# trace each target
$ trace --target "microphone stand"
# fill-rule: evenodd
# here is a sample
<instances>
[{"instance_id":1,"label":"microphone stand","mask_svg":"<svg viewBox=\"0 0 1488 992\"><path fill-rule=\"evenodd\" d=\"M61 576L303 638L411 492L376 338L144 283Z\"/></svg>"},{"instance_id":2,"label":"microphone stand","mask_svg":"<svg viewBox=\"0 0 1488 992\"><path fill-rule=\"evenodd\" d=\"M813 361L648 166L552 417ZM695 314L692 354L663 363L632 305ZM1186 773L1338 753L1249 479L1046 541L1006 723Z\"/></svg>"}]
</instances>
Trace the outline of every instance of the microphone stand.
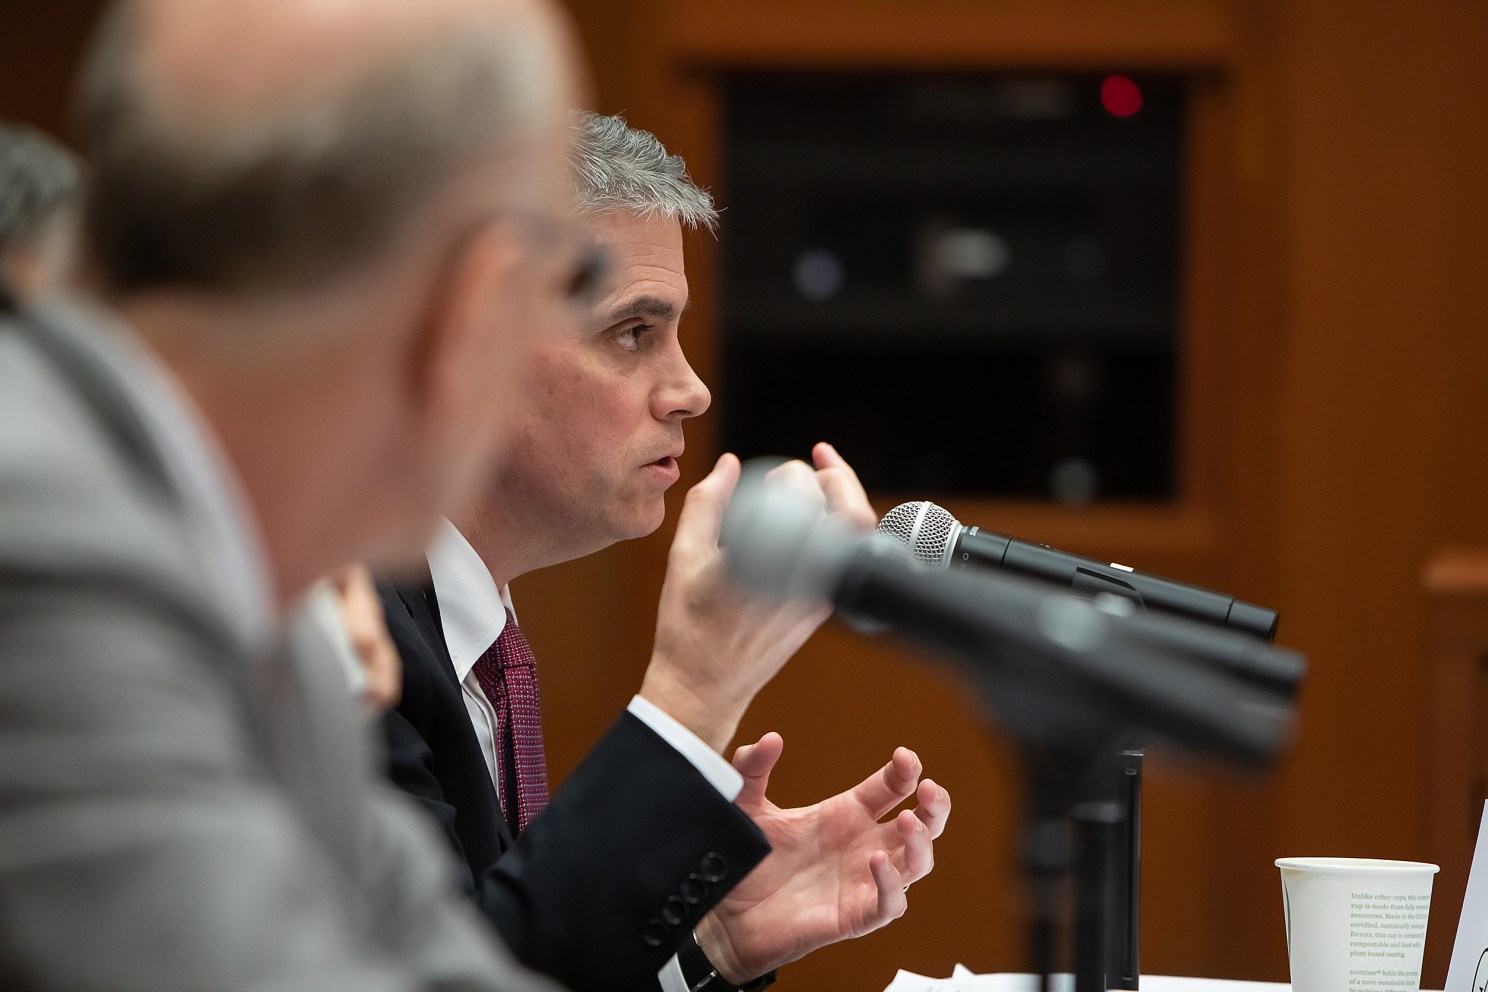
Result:
<instances>
[{"instance_id":1,"label":"microphone stand","mask_svg":"<svg viewBox=\"0 0 1488 992\"><path fill-rule=\"evenodd\" d=\"M1040 977L1040 992L1052 992L1052 976L1056 971L1056 944L1060 928L1063 882L1073 865L1074 853L1066 811L1070 772L1084 770L1064 755L1030 746L1024 750L1025 782L1027 805L1023 857L1029 904L1029 934L1031 959L1034 970Z\"/></svg>"},{"instance_id":2,"label":"microphone stand","mask_svg":"<svg viewBox=\"0 0 1488 992\"><path fill-rule=\"evenodd\" d=\"M1154 736L1140 729L1142 703L1054 680L1049 670L1031 672L1022 663L1039 652L1005 642L976 670L988 709L1020 745L1026 798L1023 856L1029 899L1029 948L1042 992L1052 992L1067 879L1074 877L1073 967L1076 992L1137 988L1138 962L1140 788L1143 751L1122 749L1121 744ZM1217 729L1249 718L1243 695L1227 675L1199 670L1199 689L1192 698L1208 701L1235 697L1224 706L1195 708L1195 722L1173 722L1176 743L1257 760L1248 745L1232 745ZM1121 658L1128 670L1146 668L1142 655ZM1289 700L1278 699L1281 710L1289 710Z\"/></svg>"},{"instance_id":3,"label":"microphone stand","mask_svg":"<svg viewBox=\"0 0 1488 992\"><path fill-rule=\"evenodd\" d=\"M1124 750L1095 768L1090 795L1071 808L1076 855L1075 878L1075 962L1076 992L1106 992L1111 989L1137 990L1139 977L1140 881L1140 816L1141 770L1144 753L1140 750Z\"/></svg>"},{"instance_id":4,"label":"microphone stand","mask_svg":"<svg viewBox=\"0 0 1488 992\"><path fill-rule=\"evenodd\" d=\"M1000 677L982 679L987 702L1018 741L1023 770L1026 815L1022 856L1028 895L1029 950L1033 968L1041 977L1041 992L1051 992L1051 976L1059 971L1059 936L1071 877L1073 881L1075 992L1106 992L1109 977L1115 976L1108 936L1118 929L1114 920L1117 834L1129 818L1122 806L1130 763L1118 756L1112 742L1123 737L1111 715L1089 697L1057 696L1037 687Z\"/></svg>"},{"instance_id":5,"label":"microphone stand","mask_svg":"<svg viewBox=\"0 0 1488 992\"><path fill-rule=\"evenodd\" d=\"M1051 992L1051 976L1059 971L1057 950L1067 878L1074 877L1074 929L1073 966L1076 992L1106 992L1120 976L1112 965L1113 937L1130 932L1117 921L1135 917L1113 911L1117 904L1116 870L1117 840L1128 820L1118 796L1119 780L1127 777L1109 749L1089 750L1041 746L1025 742L1022 750L1028 811L1024 831L1023 863L1028 886L1030 954L1035 972L1041 976L1041 992Z\"/></svg>"}]
</instances>

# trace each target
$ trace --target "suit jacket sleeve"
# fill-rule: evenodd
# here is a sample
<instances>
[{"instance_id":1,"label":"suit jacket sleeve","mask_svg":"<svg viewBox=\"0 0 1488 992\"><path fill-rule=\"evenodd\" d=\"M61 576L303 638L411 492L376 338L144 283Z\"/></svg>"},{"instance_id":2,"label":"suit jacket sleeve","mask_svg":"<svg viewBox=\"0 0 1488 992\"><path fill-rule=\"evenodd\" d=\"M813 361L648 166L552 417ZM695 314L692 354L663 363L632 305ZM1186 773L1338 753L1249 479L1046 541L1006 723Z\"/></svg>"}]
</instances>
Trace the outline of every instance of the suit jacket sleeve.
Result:
<instances>
[{"instance_id":1,"label":"suit jacket sleeve","mask_svg":"<svg viewBox=\"0 0 1488 992\"><path fill-rule=\"evenodd\" d=\"M637 717L623 713L514 844L493 821L490 826L501 838L471 837L463 804L479 805L483 799L449 780L447 758L465 760L473 756L440 754L466 740L432 727L426 692L438 687L427 684L432 646L385 595L390 627L409 676L403 704L386 721L391 777L431 813L459 854L464 885L521 962L579 992L656 987L656 973L676 951L698 920L769 851L767 842L747 814L721 796L696 768ZM445 719L468 720L462 707L442 709ZM470 857L477 847L485 847L484 857ZM453 681L452 668L441 676Z\"/></svg>"}]
</instances>

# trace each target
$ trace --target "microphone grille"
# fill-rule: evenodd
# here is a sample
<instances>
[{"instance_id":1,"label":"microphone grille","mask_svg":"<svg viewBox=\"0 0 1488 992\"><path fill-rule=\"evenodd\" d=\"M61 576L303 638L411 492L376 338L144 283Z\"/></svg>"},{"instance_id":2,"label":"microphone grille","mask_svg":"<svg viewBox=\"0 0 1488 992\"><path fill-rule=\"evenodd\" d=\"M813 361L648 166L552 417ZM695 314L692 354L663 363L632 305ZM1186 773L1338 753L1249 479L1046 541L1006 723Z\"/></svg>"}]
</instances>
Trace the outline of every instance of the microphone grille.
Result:
<instances>
[{"instance_id":1,"label":"microphone grille","mask_svg":"<svg viewBox=\"0 0 1488 992\"><path fill-rule=\"evenodd\" d=\"M906 547L917 560L929 565L944 566L955 534L960 528L960 524L948 511L936 504L926 501L914 501L901 504L884 514L877 527L878 531Z\"/></svg>"},{"instance_id":2,"label":"microphone grille","mask_svg":"<svg viewBox=\"0 0 1488 992\"><path fill-rule=\"evenodd\" d=\"M756 458L745 464L741 479L725 511L720 537L728 570L741 585L759 594L775 598L830 599L859 543L842 522L825 516L819 499L815 501L785 485L768 484L765 478L778 461Z\"/></svg>"}]
</instances>

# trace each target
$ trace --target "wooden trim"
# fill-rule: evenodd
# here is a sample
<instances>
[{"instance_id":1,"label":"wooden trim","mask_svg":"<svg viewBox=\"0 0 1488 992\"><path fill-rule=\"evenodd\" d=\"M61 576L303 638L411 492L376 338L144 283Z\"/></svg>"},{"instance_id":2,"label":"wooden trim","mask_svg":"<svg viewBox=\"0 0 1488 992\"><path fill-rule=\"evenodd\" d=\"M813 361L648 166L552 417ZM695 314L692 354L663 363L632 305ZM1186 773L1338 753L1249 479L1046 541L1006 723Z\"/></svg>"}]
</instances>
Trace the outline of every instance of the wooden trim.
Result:
<instances>
[{"instance_id":1,"label":"wooden trim","mask_svg":"<svg viewBox=\"0 0 1488 992\"><path fill-rule=\"evenodd\" d=\"M1211 67L1231 63L1239 35L1230 10L1220 4L1199 0L1118 4L1014 2L865 3L861 0L832 0L811 4L738 0L673 0L663 21L667 35L661 45L675 64L686 67L769 66L803 64L818 68L862 66L884 68L932 65L939 68L996 66L1002 68L1057 66L1064 70L1117 65L1150 71Z\"/></svg>"},{"instance_id":2,"label":"wooden trim","mask_svg":"<svg viewBox=\"0 0 1488 992\"><path fill-rule=\"evenodd\" d=\"M1428 593L1435 596L1465 596L1488 597L1488 548L1455 548L1440 551L1429 560L1423 572L1423 585Z\"/></svg>"}]
</instances>

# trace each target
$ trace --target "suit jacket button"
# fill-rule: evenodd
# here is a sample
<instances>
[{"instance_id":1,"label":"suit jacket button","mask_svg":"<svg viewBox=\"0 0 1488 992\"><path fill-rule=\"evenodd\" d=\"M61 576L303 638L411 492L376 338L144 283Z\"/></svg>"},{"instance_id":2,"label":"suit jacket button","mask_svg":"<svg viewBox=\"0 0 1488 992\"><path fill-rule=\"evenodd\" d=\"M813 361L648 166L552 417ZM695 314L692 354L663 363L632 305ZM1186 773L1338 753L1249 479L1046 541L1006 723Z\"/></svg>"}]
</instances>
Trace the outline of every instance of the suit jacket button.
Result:
<instances>
[{"instance_id":1,"label":"suit jacket button","mask_svg":"<svg viewBox=\"0 0 1488 992\"><path fill-rule=\"evenodd\" d=\"M670 927L659 919L652 918L643 926L642 937L644 943L651 947L658 947L666 940L670 933Z\"/></svg>"},{"instance_id":2,"label":"suit jacket button","mask_svg":"<svg viewBox=\"0 0 1488 992\"><path fill-rule=\"evenodd\" d=\"M697 873L690 873L680 886L681 897L690 905L696 905L706 898L711 888L710 884Z\"/></svg>"},{"instance_id":3,"label":"suit jacket button","mask_svg":"<svg viewBox=\"0 0 1488 992\"><path fill-rule=\"evenodd\" d=\"M660 915L663 920L668 924L675 926L682 923L688 916L687 906L683 899L675 894L667 897L663 904Z\"/></svg>"},{"instance_id":4,"label":"suit jacket button","mask_svg":"<svg viewBox=\"0 0 1488 992\"><path fill-rule=\"evenodd\" d=\"M728 868L728 859L719 852L710 852L701 859L699 872L704 880L711 883L721 881L726 877Z\"/></svg>"}]
</instances>

